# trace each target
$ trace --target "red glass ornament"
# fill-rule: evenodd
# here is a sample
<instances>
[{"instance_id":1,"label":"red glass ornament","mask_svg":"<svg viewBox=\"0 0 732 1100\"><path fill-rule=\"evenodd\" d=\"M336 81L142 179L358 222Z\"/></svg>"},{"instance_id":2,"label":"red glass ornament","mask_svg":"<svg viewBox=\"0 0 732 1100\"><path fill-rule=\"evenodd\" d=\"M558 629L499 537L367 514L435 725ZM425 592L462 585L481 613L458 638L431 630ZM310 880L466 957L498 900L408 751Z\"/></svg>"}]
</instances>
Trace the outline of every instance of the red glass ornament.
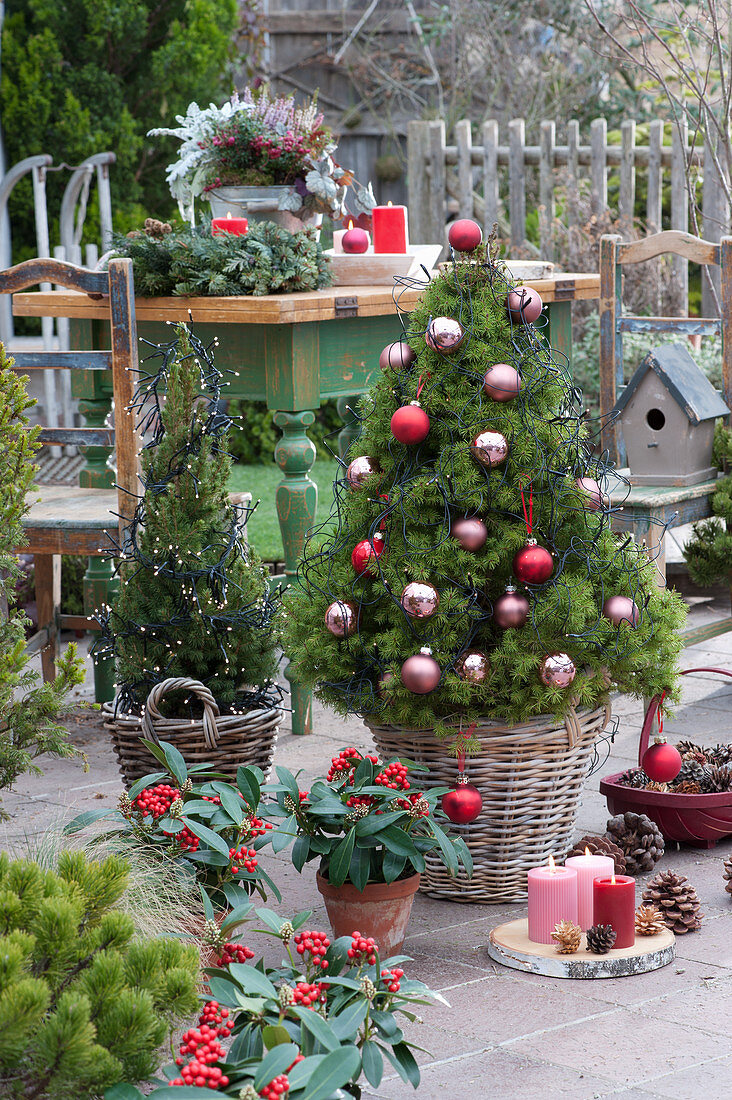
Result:
<instances>
[{"instance_id":1,"label":"red glass ornament","mask_svg":"<svg viewBox=\"0 0 732 1100\"><path fill-rule=\"evenodd\" d=\"M483 802L480 792L474 785L469 783L467 777L464 773L458 773L456 781L456 789L443 795L441 801L441 807L451 822L455 824L467 824L477 819L482 810Z\"/></svg>"},{"instance_id":2,"label":"red glass ornament","mask_svg":"<svg viewBox=\"0 0 732 1100\"><path fill-rule=\"evenodd\" d=\"M504 435L498 431L486 430L475 437L471 444L471 451L475 459L482 465L488 468L499 466L505 461L508 455L508 444Z\"/></svg>"},{"instance_id":3,"label":"red glass ornament","mask_svg":"<svg viewBox=\"0 0 732 1100\"><path fill-rule=\"evenodd\" d=\"M521 390L522 382L520 375L513 367L505 363L495 363L485 374L483 388L486 395L496 402L508 402L515 398Z\"/></svg>"},{"instance_id":4,"label":"red glass ornament","mask_svg":"<svg viewBox=\"0 0 732 1100\"><path fill-rule=\"evenodd\" d=\"M616 628L623 622L627 622L634 630L639 623L640 612L633 600L628 597L616 595L608 598L603 605L602 613Z\"/></svg>"},{"instance_id":5,"label":"red glass ornament","mask_svg":"<svg viewBox=\"0 0 732 1100\"><path fill-rule=\"evenodd\" d=\"M554 567L554 562L551 553L545 548L538 545L535 539L531 538L527 540L527 545L516 553L513 560L513 572L517 579L526 584L540 584L545 582L552 574Z\"/></svg>"},{"instance_id":6,"label":"red glass ornament","mask_svg":"<svg viewBox=\"0 0 732 1100\"><path fill-rule=\"evenodd\" d=\"M482 243L482 231L480 226L474 221L470 219L460 219L450 224L448 232L448 240L453 249L460 252L472 252Z\"/></svg>"},{"instance_id":7,"label":"red glass ornament","mask_svg":"<svg viewBox=\"0 0 732 1100\"><path fill-rule=\"evenodd\" d=\"M554 653L547 656L541 661L539 671L542 682L548 686L562 688L569 686L575 678L576 672L576 667L569 655L562 653Z\"/></svg>"},{"instance_id":8,"label":"red glass ornament","mask_svg":"<svg viewBox=\"0 0 732 1100\"><path fill-rule=\"evenodd\" d=\"M391 432L399 442L409 445L415 445L422 442L428 435L430 427L429 417L417 402L412 402L396 410L391 419Z\"/></svg>"},{"instance_id":9,"label":"red glass ornament","mask_svg":"<svg viewBox=\"0 0 732 1100\"><path fill-rule=\"evenodd\" d=\"M425 342L431 349L447 355L454 353L459 347L465 337L465 331L459 321L448 317L436 317L429 322L425 335Z\"/></svg>"},{"instance_id":10,"label":"red glass ornament","mask_svg":"<svg viewBox=\"0 0 732 1100\"><path fill-rule=\"evenodd\" d=\"M436 611L439 605L439 595L434 586L426 582L415 582L405 585L400 598L401 606L411 618L422 619L432 616Z\"/></svg>"},{"instance_id":11,"label":"red glass ornament","mask_svg":"<svg viewBox=\"0 0 732 1100\"><path fill-rule=\"evenodd\" d=\"M367 251L370 243L370 239L368 233L362 228L351 226L344 234L341 240L341 246L344 253L349 254L362 254Z\"/></svg>"},{"instance_id":12,"label":"red glass ornament","mask_svg":"<svg viewBox=\"0 0 732 1100\"><path fill-rule=\"evenodd\" d=\"M373 538L373 542L367 539L357 543L352 552L352 564L356 574L360 576L367 571L375 573L376 561L383 553L385 547L384 538L377 533Z\"/></svg>"},{"instance_id":13,"label":"red glass ornament","mask_svg":"<svg viewBox=\"0 0 732 1100\"><path fill-rule=\"evenodd\" d=\"M588 510L597 511L607 506L607 499L601 488L600 484L593 478L589 477L576 478L576 488L587 497L585 505Z\"/></svg>"},{"instance_id":14,"label":"red glass ornament","mask_svg":"<svg viewBox=\"0 0 732 1100\"><path fill-rule=\"evenodd\" d=\"M487 539L488 533L486 525L478 518L463 517L452 521L450 529L450 536L456 539L464 550L475 552L483 547Z\"/></svg>"},{"instance_id":15,"label":"red glass ornament","mask_svg":"<svg viewBox=\"0 0 732 1100\"><path fill-rule=\"evenodd\" d=\"M431 655L431 650L427 647L423 647L418 654L411 656L404 661L401 668L401 676L402 682L407 689L416 694L427 694L432 691L438 686L441 676L441 670L439 664Z\"/></svg>"},{"instance_id":16,"label":"red glass ornament","mask_svg":"<svg viewBox=\"0 0 732 1100\"><path fill-rule=\"evenodd\" d=\"M455 670L460 679L470 683L479 684L485 681L491 669L486 654L480 650L475 649L465 651L459 655L455 665Z\"/></svg>"},{"instance_id":17,"label":"red glass ornament","mask_svg":"<svg viewBox=\"0 0 732 1100\"><path fill-rule=\"evenodd\" d=\"M666 783L676 778L682 766L682 757L677 748L667 743L665 737L659 736L654 739L654 744L649 747L644 754L641 761L641 767L648 777L655 782Z\"/></svg>"},{"instance_id":18,"label":"red glass ornament","mask_svg":"<svg viewBox=\"0 0 732 1100\"><path fill-rule=\"evenodd\" d=\"M542 299L536 290L528 286L514 289L508 293L507 304L509 312L514 323L522 323L527 324L535 322L539 317L543 308Z\"/></svg>"},{"instance_id":19,"label":"red glass ornament","mask_svg":"<svg viewBox=\"0 0 732 1100\"><path fill-rule=\"evenodd\" d=\"M526 597L518 593L513 585L509 585L502 596L497 599L494 606L494 620L497 626L502 629L520 628L526 623L530 610L530 605Z\"/></svg>"},{"instance_id":20,"label":"red glass ornament","mask_svg":"<svg viewBox=\"0 0 732 1100\"><path fill-rule=\"evenodd\" d=\"M357 611L354 605L348 601L333 601L326 610L324 619L327 629L335 636L341 638L347 637L357 628Z\"/></svg>"},{"instance_id":21,"label":"red glass ornament","mask_svg":"<svg viewBox=\"0 0 732 1100\"><path fill-rule=\"evenodd\" d=\"M409 344L402 341L396 341L386 346L381 352L379 358L379 365L382 370L389 368L396 370L407 369L416 361L416 354Z\"/></svg>"}]
</instances>

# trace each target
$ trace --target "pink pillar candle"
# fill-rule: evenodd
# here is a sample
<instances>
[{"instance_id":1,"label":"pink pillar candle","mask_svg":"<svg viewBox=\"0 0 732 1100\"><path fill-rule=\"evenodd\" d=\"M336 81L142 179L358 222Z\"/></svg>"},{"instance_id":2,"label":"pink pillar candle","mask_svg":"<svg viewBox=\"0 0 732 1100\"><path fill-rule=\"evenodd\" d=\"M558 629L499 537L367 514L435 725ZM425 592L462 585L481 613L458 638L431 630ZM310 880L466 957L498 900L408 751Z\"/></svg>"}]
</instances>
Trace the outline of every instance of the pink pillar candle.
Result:
<instances>
[{"instance_id":1,"label":"pink pillar candle","mask_svg":"<svg viewBox=\"0 0 732 1100\"><path fill-rule=\"evenodd\" d=\"M554 866L550 857L550 865L534 868L528 871L528 937L534 943L552 944L551 934L559 921L566 920L578 923L577 872L574 868Z\"/></svg>"},{"instance_id":2,"label":"pink pillar candle","mask_svg":"<svg viewBox=\"0 0 732 1100\"><path fill-rule=\"evenodd\" d=\"M372 219L373 245L375 253L406 253L408 244L407 206L389 204L385 206L375 206L371 212Z\"/></svg>"},{"instance_id":3,"label":"pink pillar candle","mask_svg":"<svg viewBox=\"0 0 732 1100\"><path fill-rule=\"evenodd\" d=\"M615 868L614 859L610 856L594 855L587 852L583 855L571 856L566 859L565 866L574 868L577 873L578 911L578 923L583 932L594 924L593 911L594 902L593 887L594 879L600 877L606 878L613 875Z\"/></svg>"},{"instance_id":4,"label":"pink pillar candle","mask_svg":"<svg viewBox=\"0 0 732 1100\"><path fill-rule=\"evenodd\" d=\"M625 948L633 946L635 941L635 879L629 876L614 875L595 879L593 886L594 903L593 908L593 924L610 924L616 932L615 948Z\"/></svg>"}]
</instances>

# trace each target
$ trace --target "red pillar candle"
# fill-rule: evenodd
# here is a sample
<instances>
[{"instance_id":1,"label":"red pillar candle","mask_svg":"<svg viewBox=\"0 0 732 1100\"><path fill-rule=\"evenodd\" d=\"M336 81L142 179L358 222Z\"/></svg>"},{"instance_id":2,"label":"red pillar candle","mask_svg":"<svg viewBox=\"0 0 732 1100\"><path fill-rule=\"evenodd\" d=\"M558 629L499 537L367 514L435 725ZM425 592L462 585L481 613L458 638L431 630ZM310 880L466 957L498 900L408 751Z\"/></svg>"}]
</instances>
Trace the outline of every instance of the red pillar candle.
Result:
<instances>
[{"instance_id":1,"label":"red pillar candle","mask_svg":"<svg viewBox=\"0 0 732 1100\"><path fill-rule=\"evenodd\" d=\"M635 941L635 879L629 876L613 875L609 877L595 878L593 886L593 924L610 924L616 932L615 949L631 947Z\"/></svg>"},{"instance_id":2,"label":"red pillar candle","mask_svg":"<svg viewBox=\"0 0 732 1100\"><path fill-rule=\"evenodd\" d=\"M374 253L406 253L408 245L408 235L407 206L394 205L390 202L385 206L375 206L371 213L372 219L373 241Z\"/></svg>"},{"instance_id":3,"label":"red pillar candle","mask_svg":"<svg viewBox=\"0 0 732 1100\"><path fill-rule=\"evenodd\" d=\"M566 920L578 923L577 873L573 868L556 866L551 855L548 865L530 869L528 873L528 937L534 943L552 944L551 934L559 921Z\"/></svg>"},{"instance_id":4,"label":"red pillar candle","mask_svg":"<svg viewBox=\"0 0 732 1100\"><path fill-rule=\"evenodd\" d=\"M225 218L216 218L212 219L212 236L228 234L236 236L241 236L246 234L248 230L248 219L241 217L232 217L230 211Z\"/></svg>"}]
</instances>

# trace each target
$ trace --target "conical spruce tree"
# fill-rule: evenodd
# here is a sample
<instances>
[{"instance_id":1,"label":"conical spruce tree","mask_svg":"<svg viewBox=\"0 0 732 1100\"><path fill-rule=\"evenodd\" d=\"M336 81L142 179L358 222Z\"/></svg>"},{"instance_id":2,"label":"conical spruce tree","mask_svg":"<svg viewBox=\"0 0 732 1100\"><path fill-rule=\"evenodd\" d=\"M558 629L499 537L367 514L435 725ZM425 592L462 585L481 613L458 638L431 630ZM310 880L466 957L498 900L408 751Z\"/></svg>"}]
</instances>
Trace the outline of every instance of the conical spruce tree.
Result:
<instances>
[{"instance_id":1,"label":"conical spruce tree","mask_svg":"<svg viewBox=\"0 0 732 1100\"><path fill-rule=\"evenodd\" d=\"M692 536L684 546L684 555L692 580L699 586L708 587L721 583L732 584L732 475L729 471L732 464L732 431L719 421L715 433L714 450L717 463L726 475L718 481L711 503L713 518L697 522L693 525Z\"/></svg>"},{"instance_id":2,"label":"conical spruce tree","mask_svg":"<svg viewBox=\"0 0 732 1100\"><path fill-rule=\"evenodd\" d=\"M105 618L97 653L116 656L119 705L122 710L139 711L153 685L168 677L190 677L208 685L222 709L236 710L253 705L269 705L280 696L273 682L276 672L276 602L270 597L265 569L242 535L247 516L227 498L227 485L231 463L226 447L231 420L220 409L221 374L214 365L211 353L185 325L178 325L175 339L144 360L149 372L143 376L136 399L141 427L152 436L142 453L142 482L144 491L123 543L120 590Z\"/></svg>"},{"instance_id":3,"label":"conical spruce tree","mask_svg":"<svg viewBox=\"0 0 732 1100\"><path fill-rule=\"evenodd\" d=\"M439 735L455 740L456 729L484 716L513 724L543 713L564 714L572 706L591 707L606 699L613 688L639 697L675 687L683 604L673 592L657 590L654 565L627 535L612 534L604 495L605 465L592 451L580 404L564 365L529 320L537 292L524 291L524 309L509 313L506 299L513 286L481 248L468 262L459 259L429 283L418 307L405 318L406 342L381 354L382 375L361 404L362 431L335 486L334 531L310 539L297 584L289 596L285 649L295 663L296 676L342 713L355 712L408 728L434 727ZM536 546L525 561L529 527ZM399 442L423 434L428 414L428 431L421 442ZM408 408L418 398L422 411Z\"/></svg>"}]
</instances>

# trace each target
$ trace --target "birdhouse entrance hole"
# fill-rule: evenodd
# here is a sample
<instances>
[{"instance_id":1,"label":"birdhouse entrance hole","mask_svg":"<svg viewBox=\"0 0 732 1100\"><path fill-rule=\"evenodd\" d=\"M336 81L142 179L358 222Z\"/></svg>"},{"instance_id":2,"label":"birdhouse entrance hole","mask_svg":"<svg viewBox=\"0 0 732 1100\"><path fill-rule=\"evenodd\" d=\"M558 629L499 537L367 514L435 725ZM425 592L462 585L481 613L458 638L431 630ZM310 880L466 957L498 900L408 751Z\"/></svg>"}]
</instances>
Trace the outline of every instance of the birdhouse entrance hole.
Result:
<instances>
[{"instance_id":1,"label":"birdhouse entrance hole","mask_svg":"<svg viewBox=\"0 0 732 1100\"><path fill-rule=\"evenodd\" d=\"M650 428L655 431L659 431L664 427L666 420L665 414L659 408L652 408L648 410L646 417L647 422Z\"/></svg>"}]
</instances>

